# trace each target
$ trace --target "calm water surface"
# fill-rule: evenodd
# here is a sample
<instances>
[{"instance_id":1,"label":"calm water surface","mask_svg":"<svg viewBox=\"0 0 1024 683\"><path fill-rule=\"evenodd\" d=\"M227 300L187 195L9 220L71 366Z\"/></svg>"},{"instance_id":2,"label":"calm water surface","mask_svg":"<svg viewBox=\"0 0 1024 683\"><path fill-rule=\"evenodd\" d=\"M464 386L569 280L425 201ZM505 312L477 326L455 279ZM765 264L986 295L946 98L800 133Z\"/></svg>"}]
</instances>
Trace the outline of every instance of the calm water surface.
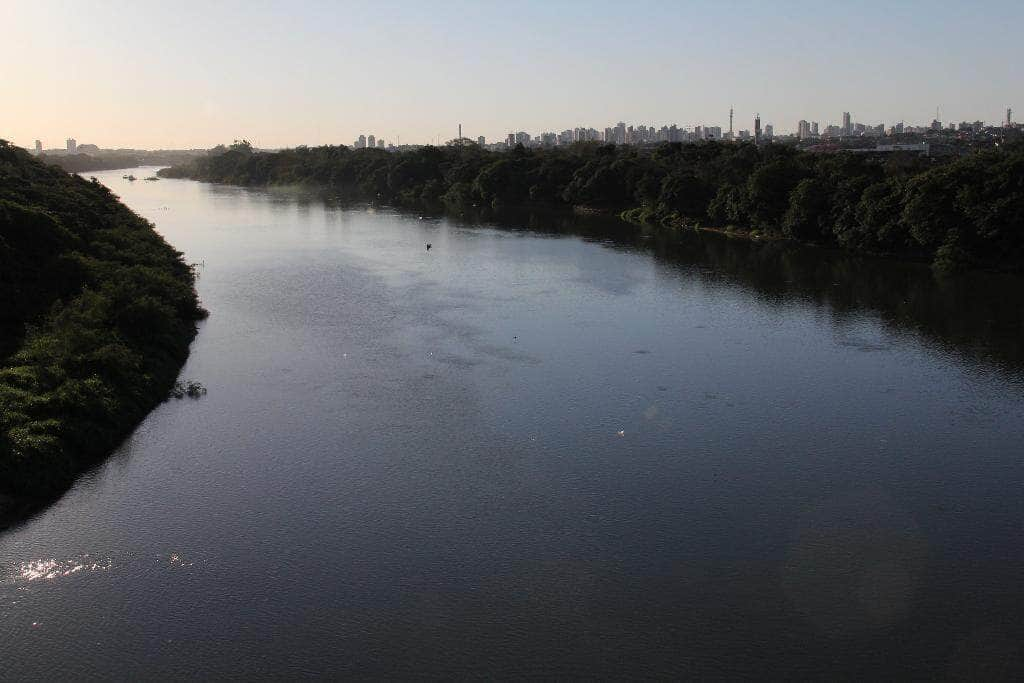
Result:
<instances>
[{"instance_id":1,"label":"calm water surface","mask_svg":"<svg viewBox=\"0 0 1024 683\"><path fill-rule=\"evenodd\" d=\"M559 219L516 218L501 226L339 206L313 198L168 180L128 184L117 171L96 174L193 261L202 262L199 290L209 311L181 377L205 383L209 395L159 406L121 449L43 513L0 535L0 678L406 676L738 676L1013 675L1024 657L1024 383L1021 281L987 276L937 281L926 268L708 236L614 239L601 227Z\"/></svg>"}]
</instances>

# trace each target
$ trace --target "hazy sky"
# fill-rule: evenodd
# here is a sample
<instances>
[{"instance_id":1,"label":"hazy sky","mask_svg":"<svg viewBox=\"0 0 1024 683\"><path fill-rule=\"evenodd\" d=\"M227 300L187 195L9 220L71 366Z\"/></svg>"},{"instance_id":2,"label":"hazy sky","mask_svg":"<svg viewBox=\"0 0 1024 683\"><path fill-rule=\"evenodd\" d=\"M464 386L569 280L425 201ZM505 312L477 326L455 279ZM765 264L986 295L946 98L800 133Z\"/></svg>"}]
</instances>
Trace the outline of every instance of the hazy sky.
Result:
<instances>
[{"instance_id":1,"label":"hazy sky","mask_svg":"<svg viewBox=\"0 0 1024 683\"><path fill-rule=\"evenodd\" d=\"M602 129L620 120L630 123L728 126L728 108L735 106L737 128L751 128L755 111L781 131L793 130L799 118L837 124L847 109L859 123L929 122L940 105L943 120L1002 121L1007 106L1017 106L1024 117L1021 41L1024 2L876 2L869 0L834 2L404 2L199 2L0 0L0 65L0 137L28 147L39 137L47 147L62 146L66 136L105 147L172 148L205 147L244 136L262 147L351 142L360 132L409 143L453 138L461 121L465 135L501 139L511 130L558 131L580 124Z\"/></svg>"}]
</instances>

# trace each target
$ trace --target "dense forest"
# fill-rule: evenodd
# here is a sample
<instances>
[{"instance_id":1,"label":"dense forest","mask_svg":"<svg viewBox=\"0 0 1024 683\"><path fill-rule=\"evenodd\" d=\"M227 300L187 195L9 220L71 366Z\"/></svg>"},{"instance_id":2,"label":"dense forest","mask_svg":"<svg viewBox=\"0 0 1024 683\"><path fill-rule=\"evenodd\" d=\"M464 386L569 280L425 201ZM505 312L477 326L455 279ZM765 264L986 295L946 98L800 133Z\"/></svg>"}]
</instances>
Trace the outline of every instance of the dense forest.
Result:
<instances>
[{"instance_id":1,"label":"dense forest","mask_svg":"<svg viewBox=\"0 0 1024 683\"><path fill-rule=\"evenodd\" d=\"M717 143L666 144L653 148L588 144L546 149L517 148L504 152L489 152L469 142L397 152L339 146L301 147L270 153L256 152L247 141L235 141L189 163L161 171L160 175L243 185L316 185L335 188L354 197L400 205L443 204L453 207L494 207L536 205L579 207L620 214L628 221L678 227L716 227L758 236L791 238L802 242L841 247L852 251L927 259L942 267L985 266L1020 269L1024 255L1024 145L1016 144L946 160L917 156L802 152L789 146Z\"/></svg>"},{"instance_id":2,"label":"dense forest","mask_svg":"<svg viewBox=\"0 0 1024 683\"><path fill-rule=\"evenodd\" d=\"M56 165L71 173L75 173L126 168L134 168L141 165L140 157L133 155L116 155L94 156L86 154L75 154L73 155L43 155L38 158L44 163Z\"/></svg>"},{"instance_id":3,"label":"dense forest","mask_svg":"<svg viewBox=\"0 0 1024 683\"><path fill-rule=\"evenodd\" d=\"M76 173L105 170L134 168L142 166L157 165L165 166L188 163L192 159L202 155L204 151L184 150L104 150L97 153L89 154L82 153L74 154L43 154L37 158L44 163L56 165L69 172Z\"/></svg>"},{"instance_id":4,"label":"dense forest","mask_svg":"<svg viewBox=\"0 0 1024 683\"><path fill-rule=\"evenodd\" d=\"M5 141L0 141L0 497L38 498L62 491L83 466L113 450L146 413L169 394L203 313L195 292L193 271L154 230L152 225L129 210L105 186L44 164Z\"/></svg>"}]
</instances>

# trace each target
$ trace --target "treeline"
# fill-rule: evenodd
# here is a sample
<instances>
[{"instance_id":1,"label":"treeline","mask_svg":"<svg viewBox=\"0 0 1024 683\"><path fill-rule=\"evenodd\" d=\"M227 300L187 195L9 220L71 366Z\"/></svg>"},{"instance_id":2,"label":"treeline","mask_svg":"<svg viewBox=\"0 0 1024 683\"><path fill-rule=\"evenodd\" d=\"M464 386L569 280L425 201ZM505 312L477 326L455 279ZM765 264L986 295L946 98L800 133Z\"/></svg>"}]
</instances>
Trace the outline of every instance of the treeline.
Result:
<instances>
[{"instance_id":1,"label":"treeline","mask_svg":"<svg viewBox=\"0 0 1024 683\"><path fill-rule=\"evenodd\" d=\"M56 165L71 173L81 173L95 171L134 168L142 166L184 164L197 157L203 155L204 151L186 150L106 150L98 153L88 154L82 153L71 155L41 155L37 158L44 163Z\"/></svg>"},{"instance_id":2,"label":"treeline","mask_svg":"<svg viewBox=\"0 0 1024 683\"><path fill-rule=\"evenodd\" d=\"M0 139L0 493L29 499L61 491L85 464L110 452L155 405L166 397L185 358L202 312L195 293L193 271L154 230L152 225L129 210L104 186L41 163L24 151Z\"/></svg>"},{"instance_id":3,"label":"treeline","mask_svg":"<svg viewBox=\"0 0 1024 683\"><path fill-rule=\"evenodd\" d=\"M44 163L56 165L69 172L75 173L126 168L134 168L142 165L139 157L132 155L113 155L95 156L84 154L76 154L74 155L41 155L38 159Z\"/></svg>"},{"instance_id":4,"label":"treeline","mask_svg":"<svg viewBox=\"0 0 1024 683\"><path fill-rule=\"evenodd\" d=\"M580 206L621 213L627 220L677 226L712 226L859 251L930 259L943 266L984 265L1019 268L1024 254L1024 146L1019 144L946 161L911 155L814 154L783 145L723 144L665 144L652 150L591 144L540 150L518 148L504 152L488 152L469 142L396 153L373 149L355 150L343 146L301 147L273 153L258 153L244 140L185 165L161 171L161 175L243 185L296 184L329 186L363 198L402 205L442 203L452 206L494 207L532 205Z\"/></svg>"}]
</instances>

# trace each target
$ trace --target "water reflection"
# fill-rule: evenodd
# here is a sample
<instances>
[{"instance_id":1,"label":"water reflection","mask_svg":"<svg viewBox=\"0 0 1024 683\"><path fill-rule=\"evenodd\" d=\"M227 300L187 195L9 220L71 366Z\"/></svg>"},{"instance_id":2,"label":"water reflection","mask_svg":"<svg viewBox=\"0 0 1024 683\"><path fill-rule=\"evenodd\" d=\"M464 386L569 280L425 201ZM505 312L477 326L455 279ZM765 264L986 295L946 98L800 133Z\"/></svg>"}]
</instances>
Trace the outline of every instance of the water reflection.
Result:
<instances>
[{"instance_id":1,"label":"water reflection","mask_svg":"<svg viewBox=\"0 0 1024 683\"><path fill-rule=\"evenodd\" d=\"M55 558L34 560L22 563L16 568L13 578L13 582L30 582L44 580L49 581L68 577L85 571L85 573L110 570L113 566L112 559L108 558L104 559L94 558L87 554L80 557L63 560L59 560Z\"/></svg>"},{"instance_id":2,"label":"water reflection","mask_svg":"<svg viewBox=\"0 0 1024 683\"><path fill-rule=\"evenodd\" d=\"M830 677L928 676L1003 658L1023 639L1022 442L1018 282L984 274L938 282L925 267L698 233L638 232L613 221L541 214L458 219L347 206L342 201L167 180L130 186L107 179L192 261L206 260L199 292L213 313L196 340L185 373L211 388L206 401L164 404L148 417L123 457L99 467L54 506L0 538L2 677L49 680L73 670L86 677L463 677L525 676ZM82 552L111 560L111 571L86 572L87 561Z\"/></svg>"},{"instance_id":3,"label":"water reflection","mask_svg":"<svg viewBox=\"0 0 1024 683\"><path fill-rule=\"evenodd\" d=\"M893 334L913 333L946 351L995 366L999 371L1019 375L1024 367L1024 276L980 271L941 275L922 263L850 254L839 250L804 246L780 240L754 241L713 232L632 226L612 216L582 215L566 212L506 209L500 212L471 209L455 213L423 208L403 213L440 224L447 222L469 230L488 227L535 236L576 236L617 249L646 251L656 258L668 278L697 274L709 284L738 284L767 306L783 306L792 301L810 301L828 310L837 328L865 313L874 314ZM312 206L326 207L335 220L344 221L351 210L397 212L392 209L371 207L350 199L303 188L272 188L268 191L212 185L212 194L233 197L249 195L249 201L266 203L268 194L272 205L291 206L307 216ZM587 283L617 295L628 292L630 283L615 281L610 273L583 273Z\"/></svg>"},{"instance_id":4,"label":"water reflection","mask_svg":"<svg viewBox=\"0 0 1024 683\"><path fill-rule=\"evenodd\" d=\"M1020 374L1024 366L1024 278L1016 275L982 272L940 275L924 264L849 254L838 250L808 247L783 241L754 241L704 231L639 228L610 217L507 211L500 214L464 215L451 220L467 227L487 225L508 230L555 235L575 235L613 247L648 251L660 261L667 277L678 277L681 268L688 274L698 273L708 283L739 284L765 305L782 306L793 300L810 301L828 309L837 327L865 313L873 313L894 333L915 333L948 351L997 366L1000 371ZM594 273L595 281L604 274Z\"/></svg>"}]
</instances>

